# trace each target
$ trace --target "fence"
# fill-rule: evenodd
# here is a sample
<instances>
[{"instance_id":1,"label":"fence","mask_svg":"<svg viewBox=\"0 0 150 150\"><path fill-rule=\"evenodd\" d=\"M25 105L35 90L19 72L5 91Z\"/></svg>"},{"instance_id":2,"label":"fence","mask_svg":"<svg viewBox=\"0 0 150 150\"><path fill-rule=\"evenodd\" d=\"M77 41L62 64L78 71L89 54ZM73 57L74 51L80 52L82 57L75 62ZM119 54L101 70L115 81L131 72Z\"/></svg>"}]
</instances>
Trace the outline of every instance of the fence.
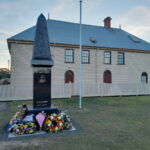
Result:
<instances>
[{"instance_id":1,"label":"fence","mask_svg":"<svg viewBox=\"0 0 150 150\"><path fill-rule=\"evenodd\" d=\"M84 97L99 96L114 96L133 95L149 95L150 93L150 85L148 84L84 84L83 87L83 95ZM32 87L24 86L3 85L0 85L0 101L13 100L23 100L32 99L33 97L33 89ZM74 84L68 83L70 84L58 84L52 85L52 98L69 98L74 95L79 95L79 84Z\"/></svg>"}]
</instances>

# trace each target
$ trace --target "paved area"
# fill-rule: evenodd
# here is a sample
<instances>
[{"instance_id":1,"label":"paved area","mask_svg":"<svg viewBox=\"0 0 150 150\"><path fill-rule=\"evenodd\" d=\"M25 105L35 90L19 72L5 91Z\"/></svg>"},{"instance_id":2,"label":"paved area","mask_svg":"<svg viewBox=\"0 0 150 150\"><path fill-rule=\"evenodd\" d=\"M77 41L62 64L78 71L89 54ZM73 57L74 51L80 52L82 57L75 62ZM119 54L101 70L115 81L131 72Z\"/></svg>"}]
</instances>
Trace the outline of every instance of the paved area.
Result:
<instances>
[{"instance_id":1,"label":"paved area","mask_svg":"<svg viewBox=\"0 0 150 150\"><path fill-rule=\"evenodd\" d=\"M0 112L5 111L6 111L8 107L7 102L0 102Z\"/></svg>"}]
</instances>

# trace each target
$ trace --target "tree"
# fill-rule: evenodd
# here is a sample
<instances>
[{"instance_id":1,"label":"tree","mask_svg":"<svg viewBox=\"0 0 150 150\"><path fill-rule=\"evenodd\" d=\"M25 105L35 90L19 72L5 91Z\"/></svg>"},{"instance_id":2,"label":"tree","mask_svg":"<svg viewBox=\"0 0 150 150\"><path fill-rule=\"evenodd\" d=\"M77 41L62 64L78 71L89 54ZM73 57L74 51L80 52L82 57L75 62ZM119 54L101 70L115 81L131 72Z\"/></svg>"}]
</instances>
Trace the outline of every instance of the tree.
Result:
<instances>
[{"instance_id":1,"label":"tree","mask_svg":"<svg viewBox=\"0 0 150 150\"><path fill-rule=\"evenodd\" d=\"M10 78L10 71L6 68L0 68L0 80L6 78Z\"/></svg>"}]
</instances>

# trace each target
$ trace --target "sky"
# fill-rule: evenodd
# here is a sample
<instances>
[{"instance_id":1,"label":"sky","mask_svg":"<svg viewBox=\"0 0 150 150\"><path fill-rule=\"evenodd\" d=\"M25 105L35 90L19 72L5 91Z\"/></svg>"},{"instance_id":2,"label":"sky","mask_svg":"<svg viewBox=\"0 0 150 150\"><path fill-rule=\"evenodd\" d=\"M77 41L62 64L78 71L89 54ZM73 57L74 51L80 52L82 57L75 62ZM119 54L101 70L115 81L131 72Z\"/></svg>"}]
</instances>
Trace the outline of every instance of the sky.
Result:
<instances>
[{"instance_id":1,"label":"sky","mask_svg":"<svg viewBox=\"0 0 150 150\"><path fill-rule=\"evenodd\" d=\"M79 0L0 0L0 57L0 68L4 67L8 67L8 62L11 58L9 52L6 39L36 24L37 18L42 12L47 18L49 12L50 16L50 20L51 19L66 21L79 23ZM103 26L103 21L105 17L110 16L112 19L112 27L117 27L118 29L120 23L122 29L139 37L149 42L150 42L150 0L83 0L83 5L82 9L83 15L82 20L83 24L87 24Z\"/></svg>"}]
</instances>

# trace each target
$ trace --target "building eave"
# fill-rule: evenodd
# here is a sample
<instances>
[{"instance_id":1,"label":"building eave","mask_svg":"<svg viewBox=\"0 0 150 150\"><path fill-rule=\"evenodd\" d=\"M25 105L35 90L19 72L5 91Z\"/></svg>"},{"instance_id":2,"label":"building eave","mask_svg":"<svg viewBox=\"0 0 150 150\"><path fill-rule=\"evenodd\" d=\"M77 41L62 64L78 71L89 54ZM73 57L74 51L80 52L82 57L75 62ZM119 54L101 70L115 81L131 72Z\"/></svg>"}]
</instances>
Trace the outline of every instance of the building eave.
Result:
<instances>
[{"instance_id":1,"label":"building eave","mask_svg":"<svg viewBox=\"0 0 150 150\"><path fill-rule=\"evenodd\" d=\"M134 49L121 48L109 47L105 47L93 46L83 45L82 48L85 49L92 49L103 50L107 49L105 50L118 51L130 52L139 53L150 53L150 50ZM13 43L18 44L22 44L33 45L34 41L26 40L19 40L7 39L8 46L10 54L11 54L11 44ZM79 45L68 44L60 43L50 43L49 42L50 46L55 47L61 47L65 48L63 47L74 48L79 48Z\"/></svg>"}]
</instances>

